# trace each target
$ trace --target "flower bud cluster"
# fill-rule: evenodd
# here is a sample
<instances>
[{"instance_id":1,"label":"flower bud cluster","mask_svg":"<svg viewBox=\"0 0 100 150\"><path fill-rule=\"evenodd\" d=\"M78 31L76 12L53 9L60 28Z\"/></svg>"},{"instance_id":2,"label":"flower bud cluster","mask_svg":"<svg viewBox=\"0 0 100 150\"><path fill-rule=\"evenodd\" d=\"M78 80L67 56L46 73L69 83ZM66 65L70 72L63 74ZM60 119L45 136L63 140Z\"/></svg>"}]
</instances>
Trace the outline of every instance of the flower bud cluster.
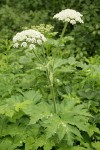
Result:
<instances>
[{"instance_id":1,"label":"flower bud cluster","mask_svg":"<svg viewBox=\"0 0 100 150\"><path fill-rule=\"evenodd\" d=\"M40 31L34 31L36 30L28 29L30 30L25 30L16 34L13 38L13 46L14 48L18 48L20 46L25 48L34 49L35 49L36 44L37 45L41 45L43 42L47 41L47 40L44 35L39 32Z\"/></svg>"},{"instance_id":2,"label":"flower bud cluster","mask_svg":"<svg viewBox=\"0 0 100 150\"><path fill-rule=\"evenodd\" d=\"M75 22L84 23L82 19L81 18L83 15L76 11L72 9L66 9L64 10L63 10L55 15L54 16L53 18L55 18L64 22L68 22L72 24L73 25L77 23Z\"/></svg>"}]
</instances>

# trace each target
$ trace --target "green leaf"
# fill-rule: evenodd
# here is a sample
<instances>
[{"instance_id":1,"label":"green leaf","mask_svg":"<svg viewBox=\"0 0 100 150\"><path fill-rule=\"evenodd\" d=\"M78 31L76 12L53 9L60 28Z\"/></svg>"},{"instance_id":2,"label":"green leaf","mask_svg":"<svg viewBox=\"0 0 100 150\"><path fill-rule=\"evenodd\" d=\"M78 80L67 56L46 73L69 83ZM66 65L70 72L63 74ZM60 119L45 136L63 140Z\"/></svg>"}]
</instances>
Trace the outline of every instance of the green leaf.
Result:
<instances>
[{"instance_id":1,"label":"green leaf","mask_svg":"<svg viewBox=\"0 0 100 150\"><path fill-rule=\"evenodd\" d=\"M69 150L87 150L85 149L89 150L89 149L82 147L78 145L79 146L74 146Z\"/></svg>"},{"instance_id":2,"label":"green leaf","mask_svg":"<svg viewBox=\"0 0 100 150\"><path fill-rule=\"evenodd\" d=\"M32 101L28 100L26 100L26 101L18 103L15 105L15 110L18 111L26 108L27 106L32 104Z\"/></svg>"},{"instance_id":3,"label":"green leaf","mask_svg":"<svg viewBox=\"0 0 100 150\"><path fill-rule=\"evenodd\" d=\"M23 109L24 113L30 116L30 123L28 124L34 124L40 120L42 120L44 118L49 118L47 117L52 116L52 114L50 110L49 105L46 103L42 102L36 105L32 105L32 104L27 107L28 108Z\"/></svg>"},{"instance_id":4,"label":"green leaf","mask_svg":"<svg viewBox=\"0 0 100 150\"><path fill-rule=\"evenodd\" d=\"M93 147L97 150L100 150L100 142L98 141L93 143L92 142Z\"/></svg>"},{"instance_id":5,"label":"green leaf","mask_svg":"<svg viewBox=\"0 0 100 150\"><path fill-rule=\"evenodd\" d=\"M64 100L61 104L56 107L59 108L58 111L59 109L58 113L60 116L62 122L63 122L66 129L65 134L67 138L66 139L67 143L68 141L68 145L72 145L74 143L75 137L76 136L79 141L83 138L80 131L82 130L83 131L87 131L85 132L89 133L89 126L90 124L88 123L90 115L87 110L83 104L77 104L77 102L73 100L67 101L69 100Z\"/></svg>"},{"instance_id":6,"label":"green leaf","mask_svg":"<svg viewBox=\"0 0 100 150\"><path fill-rule=\"evenodd\" d=\"M39 91L30 90L23 93L23 94L25 98L25 99L32 100L33 100L34 103L36 103L40 100L42 96L39 92Z\"/></svg>"},{"instance_id":7,"label":"green leaf","mask_svg":"<svg viewBox=\"0 0 100 150\"><path fill-rule=\"evenodd\" d=\"M56 134L59 127L61 123L61 119L58 117L60 116L54 115L48 118L48 119L43 122L43 125L46 129L45 128L46 134L47 139L51 137ZM58 134L59 134L59 133L58 132Z\"/></svg>"},{"instance_id":8,"label":"green leaf","mask_svg":"<svg viewBox=\"0 0 100 150\"><path fill-rule=\"evenodd\" d=\"M25 145L25 150L32 150L33 146L33 144L35 141L34 137L30 136L28 137L27 137Z\"/></svg>"},{"instance_id":9,"label":"green leaf","mask_svg":"<svg viewBox=\"0 0 100 150\"><path fill-rule=\"evenodd\" d=\"M65 124L61 124L58 129L57 132L57 134L60 142L62 139L63 139L66 133L66 125Z\"/></svg>"},{"instance_id":10,"label":"green leaf","mask_svg":"<svg viewBox=\"0 0 100 150\"><path fill-rule=\"evenodd\" d=\"M69 63L71 65L75 65L76 63L76 61L74 57L69 57L67 61L67 63Z\"/></svg>"},{"instance_id":11,"label":"green leaf","mask_svg":"<svg viewBox=\"0 0 100 150\"><path fill-rule=\"evenodd\" d=\"M14 95L9 98L5 99L4 100L1 106L0 107L0 114L3 114L12 118L16 112L17 111L22 110L28 107L28 105L33 105L38 102L39 102L42 96L41 95L38 91L34 92L36 91L31 90L30 91L22 93L23 95L23 96L19 94L20 95Z\"/></svg>"},{"instance_id":12,"label":"green leaf","mask_svg":"<svg viewBox=\"0 0 100 150\"><path fill-rule=\"evenodd\" d=\"M44 150L51 150L54 145L55 145L53 141L49 139L46 139L45 135L43 135L41 136L35 140L34 144L33 145L34 150L36 150L40 147L44 147Z\"/></svg>"},{"instance_id":13,"label":"green leaf","mask_svg":"<svg viewBox=\"0 0 100 150\"><path fill-rule=\"evenodd\" d=\"M11 137L6 137L1 140L0 141L0 149L3 150L10 150L8 149L13 150L14 150L13 143L13 141Z\"/></svg>"},{"instance_id":14,"label":"green leaf","mask_svg":"<svg viewBox=\"0 0 100 150\"><path fill-rule=\"evenodd\" d=\"M53 141L49 140L46 139L47 142L46 143L44 146L44 150L52 150L52 147L56 145L55 144Z\"/></svg>"},{"instance_id":15,"label":"green leaf","mask_svg":"<svg viewBox=\"0 0 100 150\"><path fill-rule=\"evenodd\" d=\"M4 114L4 115L12 118L12 117L14 114L15 113L13 109L9 104L4 104L6 105L1 105L0 108L0 114Z\"/></svg>"},{"instance_id":16,"label":"green leaf","mask_svg":"<svg viewBox=\"0 0 100 150\"><path fill-rule=\"evenodd\" d=\"M20 65L21 64L25 64L23 65L27 64L32 63L32 61L31 57L23 56L21 56L19 60Z\"/></svg>"},{"instance_id":17,"label":"green leaf","mask_svg":"<svg viewBox=\"0 0 100 150\"><path fill-rule=\"evenodd\" d=\"M69 128L68 128L66 132L67 132L65 136L64 140L66 140L68 146L73 146L74 141L75 137L73 133L71 132Z\"/></svg>"},{"instance_id":18,"label":"green leaf","mask_svg":"<svg viewBox=\"0 0 100 150\"><path fill-rule=\"evenodd\" d=\"M100 134L100 132L99 128L97 128L95 124L93 125L89 125L88 133L91 137L94 133L94 132Z\"/></svg>"},{"instance_id":19,"label":"green leaf","mask_svg":"<svg viewBox=\"0 0 100 150\"><path fill-rule=\"evenodd\" d=\"M54 64L53 68L54 70L63 65L67 63L67 60L66 59L62 59L56 58L54 61L53 66Z\"/></svg>"},{"instance_id":20,"label":"green leaf","mask_svg":"<svg viewBox=\"0 0 100 150\"><path fill-rule=\"evenodd\" d=\"M34 150L36 150L40 147L44 146L46 142L46 139L44 135L41 136L35 140L34 145Z\"/></svg>"}]
</instances>

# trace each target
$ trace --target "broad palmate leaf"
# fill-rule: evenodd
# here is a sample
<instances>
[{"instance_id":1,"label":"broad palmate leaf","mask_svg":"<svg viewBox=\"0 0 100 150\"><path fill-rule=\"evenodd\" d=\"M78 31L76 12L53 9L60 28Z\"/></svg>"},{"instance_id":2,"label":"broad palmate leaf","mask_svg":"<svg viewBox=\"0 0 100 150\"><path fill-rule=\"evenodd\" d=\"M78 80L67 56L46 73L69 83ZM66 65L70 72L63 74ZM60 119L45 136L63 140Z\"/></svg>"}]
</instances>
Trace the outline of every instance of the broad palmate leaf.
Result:
<instances>
[{"instance_id":1,"label":"broad palmate leaf","mask_svg":"<svg viewBox=\"0 0 100 150\"><path fill-rule=\"evenodd\" d=\"M91 116L88 112L84 105L82 104L78 104L74 101L72 100L68 101L64 100L61 104L58 104L57 108L59 108L58 110L58 114L53 114L53 115L48 117L47 119L43 120L43 125L45 129L47 139L53 137L53 136L57 136L59 140L59 141L64 140L66 141L68 145L72 146L75 140L78 139L79 141L82 140L83 137L82 136L81 131L89 132L89 117Z\"/></svg>"}]
</instances>

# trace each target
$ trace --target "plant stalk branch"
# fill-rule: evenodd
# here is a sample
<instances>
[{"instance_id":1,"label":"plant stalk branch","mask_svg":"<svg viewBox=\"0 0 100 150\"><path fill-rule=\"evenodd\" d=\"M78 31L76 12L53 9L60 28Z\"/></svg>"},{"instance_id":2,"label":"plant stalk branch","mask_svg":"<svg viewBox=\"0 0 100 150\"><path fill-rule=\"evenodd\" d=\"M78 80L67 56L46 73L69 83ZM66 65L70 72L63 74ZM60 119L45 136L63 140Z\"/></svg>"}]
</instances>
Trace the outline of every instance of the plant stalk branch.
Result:
<instances>
[{"instance_id":1,"label":"plant stalk branch","mask_svg":"<svg viewBox=\"0 0 100 150\"><path fill-rule=\"evenodd\" d=\"M68 23L66 22L65 21L64 28L63 29L60 37L62 38L64 36L66 29Z\"/></svg>"}]
</instances>

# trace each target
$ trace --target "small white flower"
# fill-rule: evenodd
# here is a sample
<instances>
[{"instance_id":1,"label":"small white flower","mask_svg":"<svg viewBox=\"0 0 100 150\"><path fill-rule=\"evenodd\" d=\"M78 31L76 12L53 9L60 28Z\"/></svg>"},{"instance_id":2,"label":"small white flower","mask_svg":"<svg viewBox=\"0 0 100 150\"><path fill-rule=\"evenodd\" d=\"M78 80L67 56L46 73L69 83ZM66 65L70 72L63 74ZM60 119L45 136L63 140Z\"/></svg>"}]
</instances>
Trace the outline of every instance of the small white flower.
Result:
<instances>
[{"instance_id":1,"label":"small white flower","mask_svg":"<svg viewBox=\"0 0 100 150\"><path fill-rule=\"evenodd\" d=\"M14 43L13 47L16 48L18 48L19 44L20 43Z\"/></svg>"},{"instance_id":2,"label":"small white flower","mask_svg":"<svg viewBox=\"0 0 100 150\"><path fill-rule=\"evenodd\" d=\"M20 44L17 46L26 47L28 46L31 47L32 49L35 48L35 44L40 45L47 40L44 35L39 32L32 29L28 29L30 30L25 30L16 34L13 38L13 42L15 45L13 46L17 47L16 46L15 42L16 43ZM34 45L31 45L32 44Z\"/></svg>"},{"instance_id":3,"label":"small white flower","mask_svg":"<svg viewBox=\"0 0 100 150\"><path fill-rule=\"evenodd\" d=\"M31 38L26 38L27 43L28 42L31 42Z\"/></svg>"},{"instance_id":4,"label":"small white flower","mask_svg":"<svg viewBox=\"0 0 100 150\"><path fill-rule=\"evenodd\" d=\"M26 42L22 42L21 46L23 47L27 47L27 43Z\"/></svg>"},{"instance_id":5,"label":"small white flower","mask_svg":"<svg viewBox=\"0 0 100 150\"><path fill-rule=\"evenodd\" d=\"M83 20L81 18L83 15L80 13L74 10L70 9L67 9L63 10L55 15L54 16L53 18L55 18L64 22L69 22L74 25L75 23L76 25L76 21L77 22L83 23Z\"/></svg>"},{"instance_id":6,"label":"small white flower","mask_svg":"<svg viewBox=\"0 0 100 150\"><path fill-rule=\"evenodd\" d=\"M70 22L72 25L76 24L76 21L75 20L71 20Z\"/></svg>"},{"instance_id":7,"label":"small white flower","mask_svg":"<svg viewBox=\"0 0 100 150\"><path fill-rule=\"evenodd\" d=\"M41 45L42 44L42 40L38 39L37 42L37 44Z\"/></svg>"},{"instance_id":8,"label":"small white flower","mask_svg":"<svg viewBox=\"0 0 100 150\"><path fill-rule=\"evenodd\" d=\"M36 43L36 39L34 38L32 38L31 41L32 43Z\"/></svg>"},{"instance_id":9,"label":"small white flower","mask_svg":"<svg viewBox=\"0 0 100 150\"><path fill-rule=\"evenodd\" d=\"M17 36L14 36L13 38L13 42L16 43L17 41Z\"/></svg>"},{"instance_id":10,"label":"small white flower","mask_svg":"<svg viewBox=\"0 0 100 150\"><path fill-rule=\"evenodd\" d=\"M70 18L66 18L66 21L69 22L70 22Z\"/></svg>"},{"instance_id":11,"label":"small white flower","mask_svg":"<svg viewBox=\"0 0 100 150\"><path fill-rule=\"evenodd\" d=\"M29 47L30 50L35 49L35 45L34 44L30 44Z\"/></svg>"},{"instance_id":12,"label":"small white flower","mask_svg":"<svg viewBox=\"0 0 100 150\"><path fill-rule=\"evenodd\" d=\"M43 36L45 35L41 35L41 38L43 42L46 42L48 40Z\"/></svg>"}]
</instances>

